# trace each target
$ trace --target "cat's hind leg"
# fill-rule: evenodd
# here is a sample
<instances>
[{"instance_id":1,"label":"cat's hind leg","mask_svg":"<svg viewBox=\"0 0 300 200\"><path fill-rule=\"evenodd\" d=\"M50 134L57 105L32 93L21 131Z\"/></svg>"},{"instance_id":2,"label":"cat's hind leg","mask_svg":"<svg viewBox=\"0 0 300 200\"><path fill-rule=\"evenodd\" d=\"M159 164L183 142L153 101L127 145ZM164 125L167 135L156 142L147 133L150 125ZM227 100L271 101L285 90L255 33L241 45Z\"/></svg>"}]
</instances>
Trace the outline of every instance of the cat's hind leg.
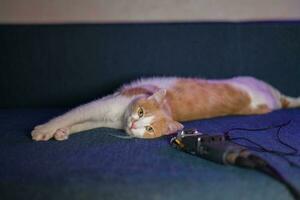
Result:
<instances>
[{"instance_id":1,"label":"cat's hind leg","mask_svg":"<svg viewBox=\"0 0 300 200\"><path fill-rule=\"evenodd\" d=\"M300 107L300 97L296 98L283 95L281 95L280 100L282 108L291 108Z\"/></svg>"}]
</instances>

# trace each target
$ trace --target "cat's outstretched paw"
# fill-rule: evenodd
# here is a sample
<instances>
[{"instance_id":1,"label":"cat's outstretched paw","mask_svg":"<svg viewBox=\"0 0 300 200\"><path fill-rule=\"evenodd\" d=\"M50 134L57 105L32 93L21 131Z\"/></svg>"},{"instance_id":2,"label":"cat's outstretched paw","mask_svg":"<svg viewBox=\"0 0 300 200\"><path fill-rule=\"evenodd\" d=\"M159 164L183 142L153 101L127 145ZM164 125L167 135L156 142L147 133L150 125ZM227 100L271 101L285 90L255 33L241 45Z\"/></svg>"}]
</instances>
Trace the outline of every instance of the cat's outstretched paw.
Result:
<instances>
[{"instance_id":1,"label":"cat's outstretched paw","mask_svg":"<svg viewBox=\"0 0 300 200\"><path fill-rule=\"evenodd\" d=\"M38 127L37 125L31 133L32 139L36 141L46 141L50 139L54 136L55 130L54 130L50 128L48 127L50 126L44 125L39 125Z\"/></svg>"},{"instance_id":2,"label":"cat's outstretched paw","mask_svg":"<svg viewBox=\"0 0 300 200\"><path fill-rule=\"evenodd\" d=\"M69 128L65 128L53 129L48 127L50 126L44 125L39 125L38 127L37 125L31 133L32 139L36 141L46 141L54 137L56 140L60 140L59 141L68 139L69 133Z\"/></svg>"},{"instance_id":3,"label":"cat's outstretched paw","mask_svg":"<svg viewBox=\"0 0 300 200\"><path fill-rule=\"evenodd\" d=\"M54 137L56 140L60 140L59 141L68 139L69 133L69 128L59 128L61 129L57 129L54 135Z\"/></svg>"}]
</instances>

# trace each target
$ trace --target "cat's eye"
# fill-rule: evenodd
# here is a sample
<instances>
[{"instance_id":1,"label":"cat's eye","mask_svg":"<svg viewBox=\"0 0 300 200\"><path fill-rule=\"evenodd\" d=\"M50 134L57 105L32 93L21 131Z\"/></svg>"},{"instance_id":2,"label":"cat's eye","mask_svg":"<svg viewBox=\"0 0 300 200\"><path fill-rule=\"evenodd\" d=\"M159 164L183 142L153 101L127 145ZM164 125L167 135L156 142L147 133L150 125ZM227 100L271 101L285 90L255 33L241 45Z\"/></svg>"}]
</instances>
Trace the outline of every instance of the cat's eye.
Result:
<instances>
[{"instance_id":1,"label":"cat's eye","mask_svg":"<svg viewBox=\"0 0 300 200\"><path fill-rule=\"evenodd\" d=\"M151 126L145 126L146 131L151 132L155 131L154 130Z\"/></svg>"},{"instance_id":2,"label":"cat's eye","mask_svg":"<svg viewBox=\"0 0 300 200\"><path fill-rule=\"evenodd\" d=\"M144 111L140 106L137 112L139 117L139 118L143 117L144 113Z\"/></svg>"}]
</instances>

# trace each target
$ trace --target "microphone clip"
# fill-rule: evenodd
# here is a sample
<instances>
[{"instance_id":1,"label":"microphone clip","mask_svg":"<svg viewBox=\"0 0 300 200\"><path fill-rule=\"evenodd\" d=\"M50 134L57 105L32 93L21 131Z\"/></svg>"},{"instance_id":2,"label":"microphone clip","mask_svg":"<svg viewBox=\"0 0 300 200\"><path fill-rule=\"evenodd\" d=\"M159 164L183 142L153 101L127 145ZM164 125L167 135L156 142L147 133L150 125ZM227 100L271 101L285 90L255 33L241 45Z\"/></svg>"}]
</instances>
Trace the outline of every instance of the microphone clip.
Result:
<instances>
[{"instance_id":1,"label":"microphone clip","mask_svg":"<svg viewBox=\"0 0 300 200\"><path fill-rule=\"evenodd\" d=\"M201 149L201 145L202 146L213 144L220 144L226 142L224 141L229 141L229 136L226 134L210 135L200 132L196 129L189 129L185 130L178 131L177 136L176 136L171 139L170 143L173 147L178 149L192 154L196 154L197 150Z\"/></svg>"}]
</instances>

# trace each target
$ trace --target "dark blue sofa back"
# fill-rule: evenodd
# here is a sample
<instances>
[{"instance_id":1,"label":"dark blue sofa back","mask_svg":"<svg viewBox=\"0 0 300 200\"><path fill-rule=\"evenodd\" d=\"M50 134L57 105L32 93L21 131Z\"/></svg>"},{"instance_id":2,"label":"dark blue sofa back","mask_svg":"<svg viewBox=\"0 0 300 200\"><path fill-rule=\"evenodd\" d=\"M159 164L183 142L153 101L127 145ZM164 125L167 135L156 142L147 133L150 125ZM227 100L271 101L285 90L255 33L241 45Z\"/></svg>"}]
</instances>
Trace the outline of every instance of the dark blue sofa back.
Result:
<instances>
[{"instance_id":1,"label":"dark blue sofa back","mask_svg":"<svg viewBox=\"0 0 300 200\"><path fill-rule=\"evenodd\" d=\"M59 25L0 25L0 64L1 68L0 79L1 96L0 101L0 107L42 107L73 106L96 98L111 92L125 82L143 76L156 76L160 75L181 76L193 76L209 78L225 78L240 75L251 75L269 82L287 94L295 96L300 95L300 22L261 22L259 23L184 23L162 24L89 24Z\"/></svg>"}]
</instances>

